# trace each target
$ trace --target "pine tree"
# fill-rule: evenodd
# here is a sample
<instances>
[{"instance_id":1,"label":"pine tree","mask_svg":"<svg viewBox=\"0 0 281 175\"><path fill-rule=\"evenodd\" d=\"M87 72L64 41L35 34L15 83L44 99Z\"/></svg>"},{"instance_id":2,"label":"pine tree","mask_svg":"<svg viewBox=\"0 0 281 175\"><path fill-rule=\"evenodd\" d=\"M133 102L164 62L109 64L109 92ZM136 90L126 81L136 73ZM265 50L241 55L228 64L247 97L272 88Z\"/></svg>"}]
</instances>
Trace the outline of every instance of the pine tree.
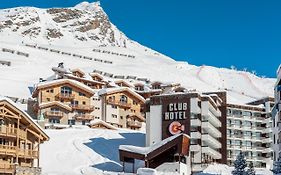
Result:
<instances>
[{"instance_id":1,"label":"pine tree","mask_svg":"<svg viewBox=\"0 0 281 175\"><path fill-rule=\"evenodd\" d=\"M248 175L255 175L255 171L253 165L253 164L254 163L250 162L249 166L246 172L247 174Z\"/></svg>"},{"instance_id":2,"label":"pine tree","mask_svg":"<svg viewBox=\"0 0 281 175\"><path fill-rule=\"evenodd\" d=\"M247 175L247 173L245 169L247 166L245 157L243 153L241 152L242 153L238 154L236 160L234 162L234 168L235 168L232 172L233 175Z\"/></svg>"},{"instance_id":3,"label":"pine tree","mask_svg":"<svg viewBox=\"0 0 281 175\"><path fill-rule=\"evenodd\" d=\"M275 174L281 174L281 157L279 156L278 160L273 163L273 167L272 172Z\"/></svg>"}]
</instances>

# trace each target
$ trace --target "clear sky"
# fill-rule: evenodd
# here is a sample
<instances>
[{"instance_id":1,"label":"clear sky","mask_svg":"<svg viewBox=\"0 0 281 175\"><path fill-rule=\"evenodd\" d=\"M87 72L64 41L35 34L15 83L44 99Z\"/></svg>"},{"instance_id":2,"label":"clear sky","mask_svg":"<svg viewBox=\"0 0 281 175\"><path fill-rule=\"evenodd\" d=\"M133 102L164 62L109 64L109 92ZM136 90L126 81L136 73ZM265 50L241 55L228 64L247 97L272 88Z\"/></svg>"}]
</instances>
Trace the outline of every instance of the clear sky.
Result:
<instances>
[{"instance_id":1,"label":"clear sky","mask_svg":"<svg viewBox=\"0 0 281 175\"><path fill-rule=\"evenodd\" d=\"M219 67L229 67L233 65L241 70L245 68L256 71L258 75L264 75L267 77L276 77L276 70L281 62L281 0L169 0L101 0L101 4L104 9L113 23L130 38L140 43L167 55L177 60L186 61L191 64L200 65L209 65ZM83 0L1 0L0 8L7 8L21 6L33 6L46 8L51 7L66 7L73 6ZM88 1L93 2L93 0Z\"/></svg>"}]
</instances>

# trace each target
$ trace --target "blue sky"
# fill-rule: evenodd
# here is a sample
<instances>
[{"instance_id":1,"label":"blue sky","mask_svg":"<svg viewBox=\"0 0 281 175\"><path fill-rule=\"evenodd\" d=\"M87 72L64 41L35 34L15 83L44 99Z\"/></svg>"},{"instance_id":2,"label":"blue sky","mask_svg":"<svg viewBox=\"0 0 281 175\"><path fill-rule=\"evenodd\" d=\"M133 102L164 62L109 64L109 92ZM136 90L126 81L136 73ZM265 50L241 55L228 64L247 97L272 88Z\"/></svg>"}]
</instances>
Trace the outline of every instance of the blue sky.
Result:
<instances>
[{"instance_id":1,"label":"blue sky","mask_svg":"<svg viewBox=\"0 0 281 175\"><path fill-rule=\"evenodd\" d=\"M229 67L233 65L239 69L247 68L249 70L255 70L258 75L264 75L267 77L276 77L276 70L281 62L281 0L275 0L174 0L170 1L164 0L101 0L101 4L113 23L130 38L140 43L167 55L177 60L186 61L191 64L200 65L209 65L219 67ZM33 6L46 8L51 7L64 7L73 6L82 0L1 0L0 8L7 8L21 6ZM93 2L93 0L88 1Z\"/></svg>"}]
</instances>

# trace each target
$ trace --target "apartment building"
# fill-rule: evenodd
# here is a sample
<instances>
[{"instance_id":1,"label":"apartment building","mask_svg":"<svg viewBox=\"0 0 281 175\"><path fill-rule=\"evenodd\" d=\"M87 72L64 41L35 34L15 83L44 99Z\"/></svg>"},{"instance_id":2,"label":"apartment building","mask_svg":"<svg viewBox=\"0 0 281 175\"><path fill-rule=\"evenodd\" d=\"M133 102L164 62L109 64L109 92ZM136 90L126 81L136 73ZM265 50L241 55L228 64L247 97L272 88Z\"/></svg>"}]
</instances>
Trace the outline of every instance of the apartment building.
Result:
<instances>
[{"instance_id":1,"label":"apartment building","mask_svg":"<svg viewBox=\"0 0 281 175\"><path fill-rule=\"evenodd\" d=\"M36 116L38 120L43 120L47 123L55 124L72 125L80 123L81 124L85 124L92 120L93 116L90 114L94 111L94 107L92 103L92 98L96 92L93 89L78 81L70 79L59 79L57 80L47 81L38 84L32 94L32 97L35 98L36 103L33 106Z\"/></svg>"},{"instance_id":2,"label":"apartment building","mask_svg":"<svg viewBox=\"0 0 281 175\"><path fill-rule=\"evenodd\" d=\"M280 65L277 71L277 80L275 84L274 90L275 102L274 107L272 111L273 125L273 149L274 151L273 156L273 160L276 161L277 161L279 157L281 157L281 118L281 65Z\"/></svg>"},{"instance_id":3,"label":"apartment building","mask_svg":"<svg viewBox=\"0 0 281 175\"><path fill-rule=\"evenodd\" d=\"M228 165L232 166L238 154L241 152L245 153L246 158L248 163L253 162L254 167L261 168L266 168L270 169L272 166L272 123L271 110L274 104L274 99L269 97L254 101L244 105L231 104L227 104L227 160Z\"/></svg>"},{"instance_id":4,"label":"apartment building","mask_svg":"<svg viewBox=\"0 0 281 175\"><path fill-rule=\"evenodd\" d=\"M159 142L173 135L182 133L190 135L190 150L191 166L192 172L197 172L201 171L209 164L215 162L222 163L226 163L226 92L215 92L202 94L198 93L183 93L179 92L177 93L152 96L149 101L148 100L145 107L146 117L146 146L150 146Z\"/></svg>"},{"instance_id":5,"label":"apartment building","mask_svg":"<svg viewBox=\"0 0 281 175\"><path fill-rule=\"evenodd\" d=\"M145 99L137 93L127 86L122 87L108 88L98 91L97 96L94 96L94 104L97 108L93 113L96 119L101 119L106 122L111 124L116 127L123 128L127 128L135 130L138 130L142 128L145 121L143 110L144 102L145 104Z\"/></svg>"},{"instance_id":6,"label":"apartment building","mask_svg":"<svg viewBox=\"0 0 281 175\"><path fill-rule=\"evenodd\" d=\"M31 174L36 174L41 171L39 162L40 158L39 154L40 148L40 144L48 140L49 138L45 132L41 128L38 124L34 122L32 118L26 113L19 108L18 108L16 104L9 99L0 97L0 174L23 174L25 170Z\"/></svg>"}]
</instances>

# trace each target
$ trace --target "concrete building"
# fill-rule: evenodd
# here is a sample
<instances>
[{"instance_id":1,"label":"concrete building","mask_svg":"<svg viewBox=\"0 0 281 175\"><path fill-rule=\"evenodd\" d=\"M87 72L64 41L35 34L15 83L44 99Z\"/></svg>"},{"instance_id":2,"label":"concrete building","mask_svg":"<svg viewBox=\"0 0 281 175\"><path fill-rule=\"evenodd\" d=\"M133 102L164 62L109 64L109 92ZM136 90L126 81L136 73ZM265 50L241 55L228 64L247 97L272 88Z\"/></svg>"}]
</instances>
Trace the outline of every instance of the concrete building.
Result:
<instances>
[{"instance_id":1,"label":"concrete building","mask_svg":"<svg viewBox=\"0 0 281 175\"><path fill-rule=\"evenodd\" d=\"M273 123L273 151L274 149L273 157L274 161L278 160L279 157L281 157L281 118L281 65L280 65L277 71L277 80L275 84L274 90L275 102L274 107L272 111Z\"/></svg>"},{"instance_id":2,"label":"concrete building","mask_svg":"<svg viewBox=\"0 0 281 175\"><path fill-rule=\"evenodd\" d=\"M240 152L244 152L248 163L252 162L255 168L266 168L270 169L272 166L272 150L271 146L272 142L272 125L271 110L274 104L274 98L267 97L244 105L231 104L227 104L227 164L232 166L237 156Z\"/></svg>"},{"instance_id":3,"label":"concrete building","mask_svg":"<svg viewBox=\"0 0 281 175\"><path fill-rule=\"evenodd\" d=\"M195 93L177 93L162 95L152 96L145 106L146 116L146 128L147 132L146 137L146 146L151 146L162 141L164 139L176 134L183 133L190 135L190 150L191 168L192 172L197 172L201 171L209 164L215 162L222 163L226 163L226 92L219 92L217 93L207 93L203 94Z\"/></svg>"}]
</instances>

